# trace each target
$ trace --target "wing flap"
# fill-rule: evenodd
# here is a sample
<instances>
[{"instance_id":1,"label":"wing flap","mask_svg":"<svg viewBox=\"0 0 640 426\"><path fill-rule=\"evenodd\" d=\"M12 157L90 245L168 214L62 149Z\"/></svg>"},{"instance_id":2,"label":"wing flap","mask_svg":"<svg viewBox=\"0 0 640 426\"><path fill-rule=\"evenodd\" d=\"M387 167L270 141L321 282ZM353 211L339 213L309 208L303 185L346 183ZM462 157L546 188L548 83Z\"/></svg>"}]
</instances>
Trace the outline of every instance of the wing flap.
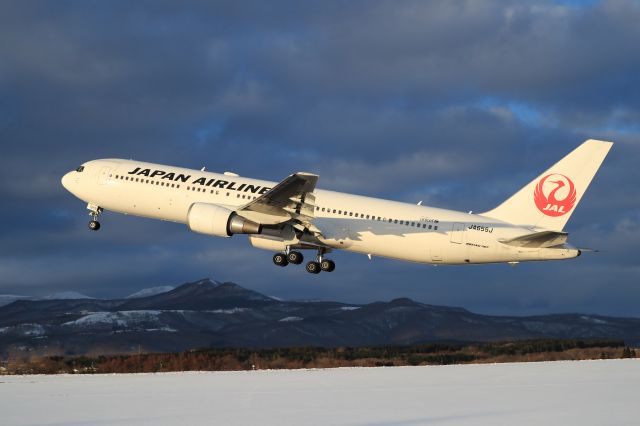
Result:
<instances>
[{"instance_id":1,"label":"wing flap","mask_svg":"<svg viewBox=\"0 0 640 426\"><path fill-rule=\"evenodd\" d=\"M290 175L267 192L259 197L238 209L237 213L247 218L263 224L274 224L281 223L294 219L310 228L315 215L315 197L313 193L319 176L311 173L298 172Z\"/></svg>"}]
</instances>

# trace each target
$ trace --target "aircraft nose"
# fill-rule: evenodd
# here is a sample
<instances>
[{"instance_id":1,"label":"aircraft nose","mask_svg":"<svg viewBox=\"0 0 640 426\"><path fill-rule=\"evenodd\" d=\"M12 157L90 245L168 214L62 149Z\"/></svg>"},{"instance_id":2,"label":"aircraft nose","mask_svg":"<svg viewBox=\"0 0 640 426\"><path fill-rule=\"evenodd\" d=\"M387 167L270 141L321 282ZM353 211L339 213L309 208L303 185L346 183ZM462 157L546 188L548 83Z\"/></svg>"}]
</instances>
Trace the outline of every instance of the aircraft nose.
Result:
<instances>
[{"instance_id":1,"label":"aircraft nose","mask_svg":"<svg viewBox=\"0 0 640 426\"><path fill-rule=\"evenodd\" d=\"M72 175L72 172L68 172L61 178L61 182L64 188L65 188L68 190L70 189L69 186L72 180L71 173Z\"/></svg>"}]
</instances>

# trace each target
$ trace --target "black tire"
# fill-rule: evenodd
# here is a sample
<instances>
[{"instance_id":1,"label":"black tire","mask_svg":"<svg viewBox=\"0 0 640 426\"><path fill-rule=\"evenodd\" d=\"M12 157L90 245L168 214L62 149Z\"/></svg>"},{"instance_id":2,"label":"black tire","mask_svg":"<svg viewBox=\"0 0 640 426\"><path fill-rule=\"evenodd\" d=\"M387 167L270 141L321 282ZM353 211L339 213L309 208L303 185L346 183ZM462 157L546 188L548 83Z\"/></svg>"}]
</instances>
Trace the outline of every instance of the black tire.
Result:
<instances>
[{"instance_id":1,"label":"black tire","mask_svg":"<svg viewBox=\"0 0 640 426\"><path fill-rule=\"evenodd\" d=\"M306 264L306 271L313 274L317 274L320 273L321 270L319 262L311 261Z\"/></svg>"},{"instance_id":2,"label":"black tire","mask_svg":"<svg viewBox=\"0 0 640 426\"><path fill-rule=\"evenodd\" d=\"M100 223L97 221L93 220L89 222L89 226L88 224L90 230L96 231L100 229Z\"/></svg>"},{"instance_id":3,"label":"black tire","mask_svg":"<svg viewBox=\"0 0 640 426\"><path fill-rule=\"evenodd\" d=\"M275 265L283 267L288 265L287 257L285 254L281 253L276 253L273 257L273 261Z\"/></svg>"},{"instance_id":4,"label":"black tire","mask_svg":"<svg viewBox=\"0 0 640 426\"><path fill-rule=\"evenodd\" d=\"M323 260L320 264L322 271L331 272L334 270L335 270L335 262L329 259L323 259Z\"/></svg>"},{"instance_id":5,"label":"black tire","mask_svg":"<svg viewBox=\"0 0 640 426\"><path fill-rule=\"evenodd\" d=\"M302 253L296 251L292 251L288 254L287 258L288 262L294 264L298 265L302 263L304 259Z\"/></svg>"}]
</instances>

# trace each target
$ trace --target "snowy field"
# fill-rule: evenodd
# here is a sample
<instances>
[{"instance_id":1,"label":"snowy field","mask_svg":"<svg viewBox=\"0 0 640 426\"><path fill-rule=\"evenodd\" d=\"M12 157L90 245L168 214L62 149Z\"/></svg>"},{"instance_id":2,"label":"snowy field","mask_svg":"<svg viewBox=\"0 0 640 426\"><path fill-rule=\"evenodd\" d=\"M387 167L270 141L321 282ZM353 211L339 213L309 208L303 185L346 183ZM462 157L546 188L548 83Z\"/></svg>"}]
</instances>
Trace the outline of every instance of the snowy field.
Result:
<instances>
[{"instance_id":1,"label":"snowy field","mask_svg":"<svg viewBox=\"0 0 640 426\"><path fill-rule=\"evenodd\" d=\"M640 424L640 360L607 360L599 361L379 368L345 368L341 369L106 375L0 376L0 425L172 424L185 425L304 425L308 424L327 425L469 425L636 425Z\"/></svg>"}]
</instances>

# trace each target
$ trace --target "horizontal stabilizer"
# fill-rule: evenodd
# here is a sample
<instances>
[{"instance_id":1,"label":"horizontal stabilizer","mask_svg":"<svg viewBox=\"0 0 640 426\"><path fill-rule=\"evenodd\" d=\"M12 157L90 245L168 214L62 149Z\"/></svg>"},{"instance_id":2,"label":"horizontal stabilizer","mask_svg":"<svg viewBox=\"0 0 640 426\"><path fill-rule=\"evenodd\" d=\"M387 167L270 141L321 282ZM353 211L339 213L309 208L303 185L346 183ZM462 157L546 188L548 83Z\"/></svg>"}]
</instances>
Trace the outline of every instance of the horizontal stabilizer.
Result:
<instances>
[{"instance_id":1,"label":"horizontal stabilizer","mask_svg":"<svg viewBox=\"0 0 640 426\"><path fill-rule=\"evenodd\" d=\"M540 248L554 247L565 243L568 237L568 233L564 232L544 231L529 234L506 240L500 240L501 243L517 247Z\"/></svg>"}]
</instances>

